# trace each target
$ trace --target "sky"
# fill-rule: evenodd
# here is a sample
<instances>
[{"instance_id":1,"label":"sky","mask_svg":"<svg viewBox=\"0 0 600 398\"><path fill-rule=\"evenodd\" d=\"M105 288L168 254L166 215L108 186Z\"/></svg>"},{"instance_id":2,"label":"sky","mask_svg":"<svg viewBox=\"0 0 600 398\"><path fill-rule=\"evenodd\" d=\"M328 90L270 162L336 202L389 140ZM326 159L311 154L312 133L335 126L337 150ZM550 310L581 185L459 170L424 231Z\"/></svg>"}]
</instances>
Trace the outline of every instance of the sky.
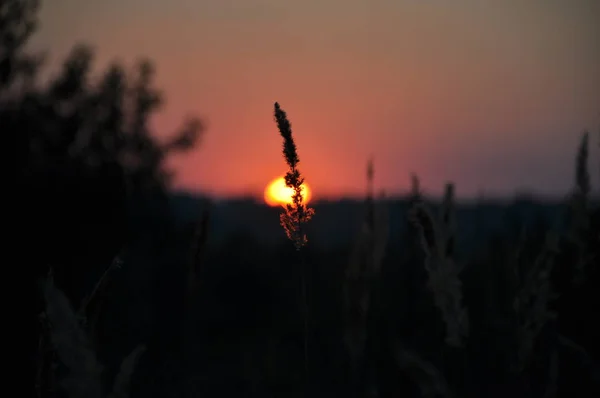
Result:
<instances>
[{"instance_id":1,"label":"sky","mask_svg":"<svg viewBox=\"0 0 600 398\"><path fill-rule=\"evenodd\" d=\"M45 0L40 13L40 27L31 45L49 52L49 71L56 66L76 43L92 44L96 50L96 68L100 72L113 60L131 66L144 56L157 63L156 85L164 91L166 104L154 121L157 132L164 139L191 113L205 119L207 131L199 147L171 161L178 174L173 188L222 196L261 194L267 184L287 170L281 152L282 142L273 119L273 102L278 101L290 117L300 159L299 167L316 198L363 195L366 184L366 165L370 156L374 158L376 187L390 195L409 190L411 173L417 173L426 192L439 195L445 183L452 180L460 197L510 195L519 190L554 196L566 194L574 179L574 157L583 129L591 130L593 184L600 190L598 146L600 119L600 0L125 0Z\"/></svg>"}]
</instances>

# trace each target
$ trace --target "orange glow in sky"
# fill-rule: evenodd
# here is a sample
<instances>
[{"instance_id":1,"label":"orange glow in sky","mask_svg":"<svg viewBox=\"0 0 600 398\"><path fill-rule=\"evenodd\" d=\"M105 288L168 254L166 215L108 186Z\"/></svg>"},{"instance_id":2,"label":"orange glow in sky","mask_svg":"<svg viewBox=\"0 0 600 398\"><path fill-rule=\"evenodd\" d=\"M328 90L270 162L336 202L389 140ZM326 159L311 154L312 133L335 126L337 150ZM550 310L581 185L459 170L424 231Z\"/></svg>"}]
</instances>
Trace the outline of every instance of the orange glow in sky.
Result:
<instances>
[{"instance_id":1,"label":"orange glow in sky","mask_svg":"<svg viewBox=\"0 0 600 398\"><path fill-rule=\"evenodd\" d=\"M188 153L173 156L168 162L175 174L172 188L221 198L244 197L262 198L266 181L282 171L281 138L273 119L273 102L279 102L291 121L302 173L309 179L314 200L364 196L366 162L373 155L376 187L392 195L408 193L411 173L418 174L425 193L440 196L447 181L456 183L458 197L509 195L522 188L536 193L561 195L572 187L573 159L583 128L598 134L600 94L599 0L554 1L408 0L315 0L293 1L261 0L110 0L104 1L42 0L39 29L32 38L31 49L48 55L44 73L53 75L74 45L87 42L96 49L90 83L97 80L113 60L130 70L140 58L148 57L155 62L157 74L153 86L164 93L165 103L150 125L160 140L169 138L189 114L201 117L208 127L198 146ZM598 164L599 150L590 150L590 165ZM598 181L598 167L590 167L592 181Z\"/></svg>"},{"instance_id":2,"label":"orange glow in sky","mask_svg":"<svg viewBox=\"0 0 600 398\"><path fill-rule=\"evenodd\" d=\"M264 201L270 206L278 206L292 203L293 188L286 186L284 177L278 177L268 184L264 193ZM308 203L311 198L311 191L308 185L305 183L301 186L303 187L304 203Z\"/></svg>"}]
</instances>

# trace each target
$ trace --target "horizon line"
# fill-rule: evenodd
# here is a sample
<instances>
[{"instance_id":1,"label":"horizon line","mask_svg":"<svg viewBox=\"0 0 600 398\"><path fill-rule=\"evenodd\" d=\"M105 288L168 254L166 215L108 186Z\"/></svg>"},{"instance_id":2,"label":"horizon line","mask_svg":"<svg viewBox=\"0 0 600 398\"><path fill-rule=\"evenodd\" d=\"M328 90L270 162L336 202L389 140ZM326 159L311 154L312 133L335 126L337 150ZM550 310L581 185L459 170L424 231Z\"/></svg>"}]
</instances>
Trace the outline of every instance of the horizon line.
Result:
<instances>
[{"instance_id":1,"label":"horizon line","mask_svg":"<svg viewBox=\"0 0 600 398\"><path fill-rule=\"evenodd\" d=\"M481 195L459 195L455 197L458 202L509 202L523 200L544 203L559 203L567 200L571 193L570 191L565 194L544 194L536 193L532 191L517 190L511 194L497 194L485 193ZM206 198L221 202L248 200L267 205L266 204L262 195L254 193L242 193L220 194L197 190L185 189L178 188L167 191L172 195L191 196L202 198ZM316 204L321 203L349 201L365 201L366 194L358 194L346 193L337 195L314 195L310 203ZM373 199L388 201L409 199L411 195L411 191L386 193L385 196L375 195ZM434 201L442 199L444 194L429 194L423 191L422 196L425 200ZM600 201L600 193L590 193L590 201Z\"/></svg>"}]
</instances>

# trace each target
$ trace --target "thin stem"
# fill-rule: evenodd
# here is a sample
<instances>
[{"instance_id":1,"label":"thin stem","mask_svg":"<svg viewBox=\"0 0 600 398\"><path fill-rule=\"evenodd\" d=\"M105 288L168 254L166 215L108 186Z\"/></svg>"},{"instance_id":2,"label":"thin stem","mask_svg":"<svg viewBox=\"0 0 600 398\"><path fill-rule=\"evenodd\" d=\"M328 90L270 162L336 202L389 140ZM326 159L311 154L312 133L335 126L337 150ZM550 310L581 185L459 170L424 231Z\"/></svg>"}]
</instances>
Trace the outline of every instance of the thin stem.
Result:
<instances>
[{"instance_id":1,"label":"thin stem","mask_svg":"<svg viewBox=\"0 0 600 398\"><path fill-rule=\"evenodd\" d=\"M305 386L305 394L308 398L309 394L310 377L309 368L309 312L307 288L306 273L306 266L305 257L303 252L300 253L301 259L301 283L302 295L303 309L304 337L303 341L304 357Z\"/></svg>"}]
</instances>

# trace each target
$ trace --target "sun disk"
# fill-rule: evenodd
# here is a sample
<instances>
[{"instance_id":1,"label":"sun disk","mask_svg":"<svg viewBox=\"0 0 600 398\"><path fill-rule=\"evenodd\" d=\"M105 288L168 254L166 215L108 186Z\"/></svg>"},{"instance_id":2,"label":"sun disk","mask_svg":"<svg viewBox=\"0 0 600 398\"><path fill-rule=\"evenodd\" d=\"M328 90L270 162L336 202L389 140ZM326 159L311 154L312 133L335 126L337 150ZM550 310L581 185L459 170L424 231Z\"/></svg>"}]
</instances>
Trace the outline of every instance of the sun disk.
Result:
<instances>
[{"instance_id":1,"label":"sun disk","mask_svg":"<svg viewBox=\"0 0 600 398\"><path fill-rule=\"evenodd\" d=\"M286 186L284 177L280 177L275 179L270 183L267 186L264 193L264 201L270 206L282 206L292 203L293 189L287 186ZM302 184L304 203L308 203L311 197L311 191L307 184Z\"/></svg>"}]
</instances>

